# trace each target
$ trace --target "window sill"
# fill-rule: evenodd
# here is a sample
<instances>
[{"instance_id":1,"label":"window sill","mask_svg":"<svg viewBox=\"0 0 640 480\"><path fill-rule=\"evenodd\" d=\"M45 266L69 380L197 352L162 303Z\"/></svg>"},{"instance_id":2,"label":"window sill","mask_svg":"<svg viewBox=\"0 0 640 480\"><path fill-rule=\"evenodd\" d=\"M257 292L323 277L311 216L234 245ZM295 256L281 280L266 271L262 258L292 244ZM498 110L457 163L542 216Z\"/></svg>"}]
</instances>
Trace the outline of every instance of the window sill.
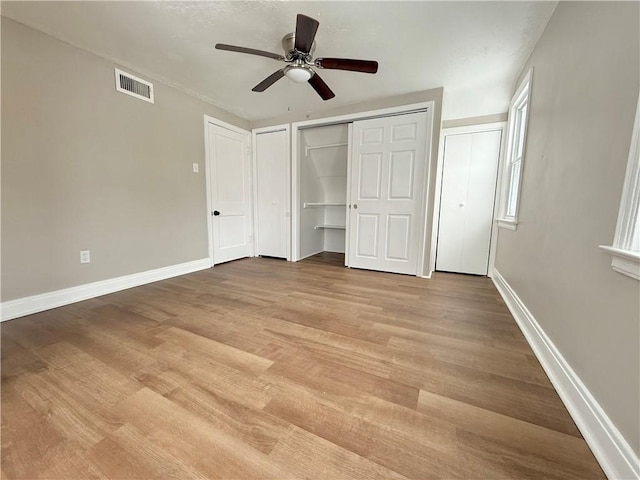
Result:
<instances>
[{"instance_id":1,"label":"window sill","mask_svg":"<svg viewBox=\"0 0 640 480\"><path fill-rule=\"evenodd\" d=\"M600 248L610 254L612 258L612 265L613 270L638 280L640 280L640 253L624 250L610 246L602 246L601 244Z\"/></svg>"},{"instance_id":2,"label":"window sill","mask_svg":"<svg viewBox=\"0 0 640 480\"><path fill-rule=\"evenodd\" d=\"M517 229L517 222L515 221L503 219L498 219L497 221L497 225L502 228L508 229L514 231Z\"/></svg>"}]
</instances>

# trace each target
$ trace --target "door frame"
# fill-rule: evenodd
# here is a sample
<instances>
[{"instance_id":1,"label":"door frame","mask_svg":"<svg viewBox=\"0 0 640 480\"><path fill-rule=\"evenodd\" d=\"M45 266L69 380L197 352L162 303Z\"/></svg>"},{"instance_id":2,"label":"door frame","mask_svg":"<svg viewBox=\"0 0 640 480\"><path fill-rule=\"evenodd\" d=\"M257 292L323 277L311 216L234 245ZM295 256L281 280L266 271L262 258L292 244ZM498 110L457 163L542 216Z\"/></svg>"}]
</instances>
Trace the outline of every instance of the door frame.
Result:
<instances>
[{"instance_id":1,"label":"door frame","mask_svg":"<svg viewBox=\"0 0 640 480\"><path fill-rule=\"evenodd\" d=\"M421 234L417 270L417 276L424 277L427 219L427 207L426 203L429 196L429 186L433 173L431 169L433 138L433 121L435 106L435 101L428 101L387 108L297 122L291 123L291 261L296 262L300 260L300 237L299 233L300 215L299 201L300 197L300 166L301 158L298 151L301 131L307 128L349 123L356 121L426 111L427 119L425 154L426 169L424 181L424 186L421 210ZM350 168L349 160L348 173Z\"/></svg>"},{"instance_id":2,"label":"door frame","mask_svg":"<svg viewBox=\"0 0 640 480\"><path fill-rule=\"evenodd\" d=\"M436 172L435 197L433 218L431 243L433 247L430 254L429 269L431 272L435 272L438 237L442 187L446 135L477 133L500 130L501 132L500 151L498 161L498 167L492 219L492 225L490 243L488 267L488 277L493 277L497 240L497 230L496 225L500 195L499 187L502 174L502 168L505 146L506 148L506 134L507 120L503 121L446 128L441 129Z\"/></svg>"},{"instance_id":3,"label":"door frame","mask_svg":"<svg viewBox=\"0 0 640 480\"><path fill-rule=\"evenodd\" d=\"M209 124L224 128L246 136L246 141L247 155L252 156L251 132L244 129L205 114L204 121L205 167L206 199L207 212L206 210L208 245L208 255L210 263L210 267L214 267L214 245L212 231L213 224L212 218L211 191L212 171L210 163L209 136ZM253 205L254 201L253 197L253 166L250 160L249 179L251 202L252 207L250 213L250 219L249 223L251 230L249 233L249 239L251 246L251 256L255 256L254 225Z\"/></svg>"},{"instance_id":4,"label":"door frame","mask_svg":"<svg viewBox=\"0 0 640 480\"><path fill-rule=\"evenodd\" d=\"M255 148L258 134L270 133L282 131L286 132L287 157L286 161L287 167L287 176L286 180L287 190L286 194L287 202L285 208L288 216L286 236L287 241L286 248L287 255L286 257L287 261L291 261L291 183L291 152L290 148L291 142L291 131L290 124L282 124L273 126L252 129L251 133L252 157L252 174L256 177L252 185L253 205L252 209L253 213L253 254L257 256L257 249L259 232L257 211L258 213L258 199L257 190L258 186L257 171L257 148Z\"/></svg>"}]
</instances>

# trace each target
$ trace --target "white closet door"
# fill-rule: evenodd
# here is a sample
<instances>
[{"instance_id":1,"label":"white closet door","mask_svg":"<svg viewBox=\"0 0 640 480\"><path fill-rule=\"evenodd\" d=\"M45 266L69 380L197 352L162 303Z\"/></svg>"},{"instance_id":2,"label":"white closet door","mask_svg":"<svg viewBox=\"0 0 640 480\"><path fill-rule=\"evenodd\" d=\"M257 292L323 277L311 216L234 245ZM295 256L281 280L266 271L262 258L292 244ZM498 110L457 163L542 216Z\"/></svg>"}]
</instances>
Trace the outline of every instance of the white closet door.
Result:
<instances>
[{"instance_id":1,"label":"white closet door","mask_svg":"<svg viewBox=\"0 0 640 480\"><path fill-rule=\"evenodd\" d=\"M426 157L426 112L354 122L350 182L349 266L352 267L416 275L419 249L422 245L423 227L422 219Z\"/></svg>"},{"instance_id":2,"label":"white closet door","mask_svg":"<svg viewBox=\"0 0 640 480\"><path fill-rule=\"evenodd\" d=\"M246 257L251 256L251 216L252 204L250 188L250 165L248 151L249 132L243 133L234 131L209 123L208 128L210 178L211 212L212 218L213 260L215 264Z\"/></svg>"},{"instance_id":3,"label":"white closet door","mask_svg":"<svg viewBox=\"0 0 640 480\"><path fill-rule=\"evenodd\" d=\"M445 135L442 189L436 263L436 270L470 274L487 275L498 163L500 154L501 130L494 130L473 133Z\"/></svg>"},{"instance_id":4,"label":"white closet door","mask_svg":"<svg viewBox=\"0 0 640 480\"><path fill-rule=\"evenodd\" d=\"M287 252L288 220L287 216L288 206L288 135L286 130L272 132L260 133L256 136L257 209L257 255L286 258Z\"/></svg>"}]
</instances>

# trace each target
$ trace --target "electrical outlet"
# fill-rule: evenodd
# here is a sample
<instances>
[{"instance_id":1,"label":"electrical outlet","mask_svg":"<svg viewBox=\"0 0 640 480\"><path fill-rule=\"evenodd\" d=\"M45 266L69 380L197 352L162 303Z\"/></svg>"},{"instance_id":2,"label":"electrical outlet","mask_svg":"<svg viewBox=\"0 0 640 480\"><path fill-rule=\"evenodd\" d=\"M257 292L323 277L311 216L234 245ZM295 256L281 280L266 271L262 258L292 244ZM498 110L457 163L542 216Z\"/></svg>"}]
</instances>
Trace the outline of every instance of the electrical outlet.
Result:
<instances>
[{"instance_id":1,"label":"electrical outlet","mask_svg":"<svg viewBox=\"0 0 640 480\"><path fill-rule=\"evenodd\" d=\"M83 250L85 251L80 251L80 263L90 263L90 251L88 250Z\"/></svg>"},{"instance_id":2,"label":"electrical outlet","mask_svg":"<svg viewBox=\"0 0 640 480\"><path fill-rule=\"evenodd\" d=\"M197 163L193 163L193 173L199 173L199 164Z\"/></svg>"}]
</instances>

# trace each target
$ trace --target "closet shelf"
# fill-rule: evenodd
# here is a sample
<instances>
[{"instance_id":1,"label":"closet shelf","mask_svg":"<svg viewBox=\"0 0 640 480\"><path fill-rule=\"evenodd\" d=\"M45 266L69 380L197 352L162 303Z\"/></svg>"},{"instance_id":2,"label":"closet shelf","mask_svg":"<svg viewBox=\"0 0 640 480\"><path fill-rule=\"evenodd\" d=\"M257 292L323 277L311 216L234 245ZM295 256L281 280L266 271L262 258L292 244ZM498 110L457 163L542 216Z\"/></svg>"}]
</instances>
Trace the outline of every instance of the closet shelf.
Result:
<instances>
[{"instance_id":1,"label":"closet shelf","mask_svg":"<svg viewBox=\"0 0 640 480\"><path fill-rule=\"evenodd\" d=\"M318 225L313 228L316 229L336 229L345 230L346 228L346 226L342 225L335 225L326 224L322 225Z\"/></svg>"},{"instance_id":2,"label":"closet shelf","mask_svg":"<svg viewBox=\"0 0 640 480\"><path fill-rule=\"evenodd\" d=\"M340 143L323 145L309 146L305 146L305 156L308 156L310 150L328 148L332 148L337 147L346 146L349 144L345 142L346 143Z\"/></svg>"},{"instance_id":3,"label":"closet shelf","mask_svg":"<svg viewBox=\"0 0 640 480\"><path fill-rule=\"evenodd\" d=\"M318 207L337 206L346 206L346 203L332 202L305 202L303 205L304 208Z\"/></svg>"}]
</instances>

